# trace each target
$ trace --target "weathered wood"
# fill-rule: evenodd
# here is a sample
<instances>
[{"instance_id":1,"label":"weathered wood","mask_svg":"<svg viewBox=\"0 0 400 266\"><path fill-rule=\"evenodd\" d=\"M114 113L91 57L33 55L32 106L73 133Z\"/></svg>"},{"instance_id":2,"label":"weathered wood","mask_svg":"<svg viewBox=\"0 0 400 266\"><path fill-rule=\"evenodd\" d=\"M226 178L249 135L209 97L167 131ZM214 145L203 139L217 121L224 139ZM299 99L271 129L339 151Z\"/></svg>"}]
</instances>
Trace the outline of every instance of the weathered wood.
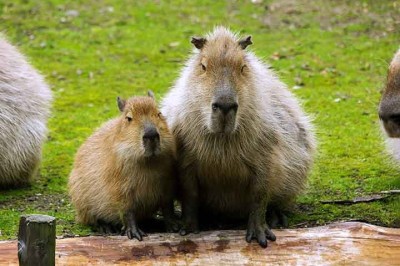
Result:
<instances>
[{"instance_id":1,"label":"weathered wood","mask_svg":"<svg viewBox=\"0 0 400 266\"><path fill-rule=\"evenodd\" d=\"M386 194L400 194L400 190L390 190L386 191L382 191L379 193Z\"/></svg>"},{"instance_id":2,"label":"weathered wood","mask_svg":"<svg viewBox=\"0 0 400 266\"><path fill-rule=\"evenodd\" d=\"M373 194L375 195L370 195L361 197L357 197L353 199L337 200L321 200L320 202L324 204L337 204L348 205L360 203L365 203L377 201L381 200L385 200L392 195L387 195Z\"/></svg>"},{"instance_id":3,"label":"weathered wood","mask_svg":"<svg viewBox=\"0 0 400 266\"><path fill-rule=\"evenodd\" d=\"M151 234L141 242L117 236L109 237L89 237L62 239L57 240L56 261L57 265L91 265L95 264L108 265L169 265L232 265L324 265L400 265L400 229L387 228L356 222L347 222L312 228L274 230L277 237L277 242L270 242L266 249L261 248L255 243L247 244L244 240L244 231L209 231L183 237L176 234ZM0 242L0 265L6 264L17 265L18 261L15 250L15 241Z\"/></svg>"},{"instance_id":4,"label":"weathered wood","mask_svg":"<svg viewBox=\"0 0 400 266\"><path fill-rule=\"evenodd\" d=\"M55 218L47 215L25 215L20 218L18 241L18 254L19 264L22 266L55 265L55 249L56 227Z\"/></svg>"}]
</instances>

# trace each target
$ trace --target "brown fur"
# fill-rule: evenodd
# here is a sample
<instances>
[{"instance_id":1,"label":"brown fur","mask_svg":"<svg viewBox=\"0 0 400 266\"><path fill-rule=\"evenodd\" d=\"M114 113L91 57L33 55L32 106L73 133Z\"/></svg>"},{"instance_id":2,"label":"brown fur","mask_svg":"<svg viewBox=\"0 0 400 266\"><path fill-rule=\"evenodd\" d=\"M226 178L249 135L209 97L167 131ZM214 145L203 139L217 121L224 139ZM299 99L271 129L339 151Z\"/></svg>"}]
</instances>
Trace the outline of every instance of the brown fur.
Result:
<instances>
[{"instance_id":1,"label":"brown fur","mask_svg":"<svg viewBox=\"0 0 400 266\"><path fill-rule=\"evenodd\" d=\"M391 62L389 66L386 84L382 96L380 103L379 110L379 116L381 120L382 129L388 137L386 140L387 146L389 151L396 160L400 161L400 50L398 50Z\"/></svg>"},{"instance_id":2,"label":"brown fur","mask_svg":"<svg viewBox=\"0 0 400 266\"><path fill-rule=\"evenodd\" d=\"M183 212L185 225L182 234L192 231L197 231L197 207L204 208L209 212L220 213L234 217L249 217L248 234L248 241L256 237L262 246L266 246L265 238L273 240L274 236L267 228L265 222L265 214L267 206L277 206L281 210L286 210L305 187L308 173L313 161L313 154L316 146L311 124L295 98L278 79L274 73L251 53L242 49L252 42L247 38L243 43L234 34L223 28L217 28L195 52L189 60L179 79L164 100L162 109L167 118L168 124L175 135L179 146L180 181L183 188ZM213 119L212 101L221 96L227 95L239 104L236 115L227 115L224 120ZM222 130L228 126L230 130ZM221 126L221 121L226 124Z\"/></svg>"},{"instance_id":3,"label":"brown fur","mask_svg":"<svg viewBox=\"0 0 400 266\"><path fill-rule=\"evenodd\" d=\"M123 222L123 216L132 211L138 220L151 216L160 206L172 206L174 181L173 168L175 153L175 145L174 140L167 127L165 120L157 109L155 101L150 97L134 97L126 100L121 116L107 122L90 137L80 148L75 159L74 167L69 178L69 189L72 201L76 208L78 221L85 224L96 225L98 221L114 224L119 224ZM161 154L152 159L144 157L143 134L143 124L150 122L155 125L160 136L160 146ZM133 119L128 121L128 117Z\"/></svg>"},{"instance_id":4,"label":"brown fur","mask_svg":"<svg viewBox=\"0 0 400 266\"><path fill-rule=\"evenodd\" d=\"M389 66L386 85L384 90L380 104L379 115L383 123L384 128L389 137L394 138L400 138L400 74L400 49L394 57L392 61Z\"/></svg>"}]
</instances>

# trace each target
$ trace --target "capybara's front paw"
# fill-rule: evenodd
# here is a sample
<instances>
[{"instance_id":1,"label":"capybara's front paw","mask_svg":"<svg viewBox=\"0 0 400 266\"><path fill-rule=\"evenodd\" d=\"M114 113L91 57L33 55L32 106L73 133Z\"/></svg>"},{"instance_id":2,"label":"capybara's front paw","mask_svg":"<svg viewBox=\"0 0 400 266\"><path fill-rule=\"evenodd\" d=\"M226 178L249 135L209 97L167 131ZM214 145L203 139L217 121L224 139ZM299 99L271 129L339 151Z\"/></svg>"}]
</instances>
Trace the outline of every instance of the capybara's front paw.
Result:
<instances>
[{"instance_id":1,"label":"capybara's front paw","mask_svg":"<svg viewBox=\"0 0 400 266\"><path fill-rule=\"evenodd\" d=\"M272 228L276 228L280 227L287 228L288 226L288 219L286 214L281 210L274 208L267 211L266 219L269 227Z\"/></svg>"},{"instance_id":2,"label":"capybara's front paw","mask_svg":"<svg viewBox=\"0 0 400 266\"><path fill-rule=\"evenodd\" d=\"M190 233L195 233L195 234L199 233L199 231L198 222L195 220L187 220L183 225L179 232L180 235L182 236L186 235Z\"/></svg>"},{"instance_id":3,"label":"capybara's front paw","mask_svg":"<svg viewBox=\"0 0 400 266\"><path fill-rule=\"evenodd\" d=\"M142 241L143 237L147 236L147 234L145 233L140 229L136 227L127 227L125 230L125 232L128 238L131 239L135 238L140 241Z\"/></svg>"},{"instance_id":4,"label":"capybara's front paw","mask_svg":"<svg viewBox=\"0 0 400 266\"><path fill-rule=\"evenodd\" d=\"M259 243L261 247L266 248L268 244L267 243L267 239L272 241L276 241L276 237L274 234L269 228L266 223L265 220L261 222L257 221L259 219L254 219L250 219L247 230L246 236L246 240L249 244L250 243L252 239L256 239L258 243Z\"/></svg>"},{"instance_id":5,"label":"capybara's front paw","mask_svg":"<svg viewBox=\"0 0 400 266\"><path fill-rule=\"evenodd\" d=\"M95 225L95 230L99 232L107 235L111 234L115 234L120 232L120 225L116 225L111 223L106 222L102 220L98 220L97 223L96 227Z\"/></svg>"},{"instance_id":6,"label":"capybara's front paw","mask_svg":"<svg viewBox=\"0 0 400 266\"><path fill-rule=\"evenodd\" d=\"M169 218L164 220L165 224L166 232L172 233L173 232L178 232L182 226L182 224L178 219L174 218Z\"/></svg>"}]
</instances>

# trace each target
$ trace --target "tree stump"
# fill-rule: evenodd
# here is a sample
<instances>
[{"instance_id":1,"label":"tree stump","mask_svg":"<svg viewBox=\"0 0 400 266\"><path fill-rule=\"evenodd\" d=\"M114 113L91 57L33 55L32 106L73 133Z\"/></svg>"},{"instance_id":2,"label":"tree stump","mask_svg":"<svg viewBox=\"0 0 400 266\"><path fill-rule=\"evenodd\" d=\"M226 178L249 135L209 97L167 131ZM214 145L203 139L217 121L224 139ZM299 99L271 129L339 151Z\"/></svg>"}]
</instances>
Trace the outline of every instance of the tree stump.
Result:
<instances>
[{"instance_id":1,"label":"tree stump","mask_svg":"<svg viewBox=\"0 0 400 266\"><path fill-rule=\"evenodd\" d=\"M54 217L45 215L25 215L20 218L18 241L18 253L19 265L23 266L38 265L55 265L56 222Z\"/></svg>"}]
</instances>

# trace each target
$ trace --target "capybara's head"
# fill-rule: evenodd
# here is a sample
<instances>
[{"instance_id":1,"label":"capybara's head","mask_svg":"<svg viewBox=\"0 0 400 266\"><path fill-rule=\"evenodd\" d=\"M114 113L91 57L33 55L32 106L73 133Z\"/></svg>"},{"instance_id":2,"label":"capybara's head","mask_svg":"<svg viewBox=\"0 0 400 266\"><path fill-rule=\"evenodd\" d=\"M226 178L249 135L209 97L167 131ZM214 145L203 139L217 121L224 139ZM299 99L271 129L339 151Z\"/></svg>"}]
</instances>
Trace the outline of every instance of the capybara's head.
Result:
<instances>
[{"instance_id":1,"label":"capybara's head","mask_svg":"<svg viewBox=\"0 0 400 266\"><path fill-rule=\"evenodd\" d=\"M238 117L244 100L248 92L250 71L249 66L247 63L245 50L248 45L252 44L250 36L243 39L239 39L230 31L222 27L217 27L214 32L205 37L193 37L191 41L193 45L197 48L198 53L190 63L189 67L192 67L191 80L192 84L195 84L197 91L196 96L203 106L202 114L207 125L208 130L213 133L228 134L235 132L238 125Z\"/></svg>"},{"instance_id":2,"label":"capybara's head","mask_svg":"<svg viewBox=\"0 0 400 266\"><path fill-rule=\"evenodd\" d=\"M400 138L400 49L393 59L389 67L386 86L383 93L380 104L379 109L379 116L383 124L385 130L389 137L396 138Z\"/></svg>"},{"instance_id":3,"label":"capybara's head","mask_svg":"<svg viewBox=\"0 0 400 266\"><path fill-rule=\"evenodd\" d=\"M118 138L119 152L127 156L142 157L149 158L156 157L164 153L170 153L173 149L173 138L168 128L164 117L158 109L153 93L150 90L147 97L134 97L124 100L118 97L117 101L119 109L121 113L120 122L120 128L117 137Z\"/></svg>"}]
</instances>

